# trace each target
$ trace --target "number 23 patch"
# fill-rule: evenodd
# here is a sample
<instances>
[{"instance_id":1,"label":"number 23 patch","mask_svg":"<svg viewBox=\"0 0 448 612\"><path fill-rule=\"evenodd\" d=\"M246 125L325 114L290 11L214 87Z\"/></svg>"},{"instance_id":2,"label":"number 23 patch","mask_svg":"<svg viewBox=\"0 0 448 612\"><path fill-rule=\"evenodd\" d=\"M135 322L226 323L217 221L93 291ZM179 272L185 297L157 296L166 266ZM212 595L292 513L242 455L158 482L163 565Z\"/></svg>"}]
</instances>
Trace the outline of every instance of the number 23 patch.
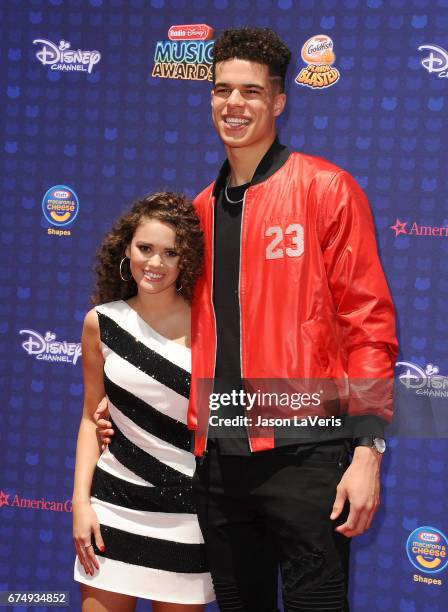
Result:
<instances>
[{"instance_id":1,"label":"number 23 patch","mask_svg":"<svg viewBox=\"0 0 448 612\"><path fill-rule=\"evenodd\" d=\"M273 224L266 227L264 232L266 248L265 255L266 260L280 259L287 257L300 257L304 251L304 231L303 227L300 223L290 222L283 224Z\"/></svg>"}]
</instances>

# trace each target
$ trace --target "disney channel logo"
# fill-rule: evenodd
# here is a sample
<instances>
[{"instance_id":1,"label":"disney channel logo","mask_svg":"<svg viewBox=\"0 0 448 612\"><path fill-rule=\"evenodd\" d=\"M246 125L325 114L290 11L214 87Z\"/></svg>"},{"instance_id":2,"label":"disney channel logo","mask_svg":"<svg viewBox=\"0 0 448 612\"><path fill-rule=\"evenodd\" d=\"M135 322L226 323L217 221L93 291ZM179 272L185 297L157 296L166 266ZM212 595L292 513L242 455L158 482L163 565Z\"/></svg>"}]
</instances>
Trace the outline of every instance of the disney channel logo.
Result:
<instances>
[{"instance_id":1,"label":"disney channel logo","mask_svg":"<svg viewBox=\"0 0 448 612\"><path fill-rule=\"evenodd\" d=\"M86 51L80 49L76 50L71 49L71 43L62 39L57 45L47 39L35 39L32 43L42 45L41 49L36 52L36 57L44 66L49 65L51 70L68 71L77 71L91 73L94 66L101 60L101 54L98 50Z\"/></svg>"},{"instance_id":2,"label":"disney channel logo","mask_svg":"<svg viewBox=\"0 0 448 612\"><path fill-rule=\"evenodd\" d=\"M429 50L429 55L421 60L421 65L431 74L436 73L439 78L448 78L448 52L441 47L435 45L427 44L418 47L419 52Z\"/></svg>"},{"instance_id":3,"label":"disney channel logo","mask_svg":"<svg viewBox=\"0 0 448 612\"><path fill-rule=\"evenodd\" d=\"M82 353L80 343L69 343L65 341L56 341L56 334L47 330L44 336L34 330L26 329L18 331L22 335L28 335L27 339L22 343L22 347L27 353L39 360L54 362L65 362L75 365Z\"/></svg>"},{"instance_id":4,"label":"disney channel logo","mask_svg":"<svg viewBox=\"0 0 448 612\"><path fill-rule=\"evenodd\" d=\"M426 395L432 397L439 397L448 398L448 376L439 375L439 367L430 363L423 368L416 364L406 361L399 361L395 364L397 368L403 368L398 377L399 382L409 390L413 391L419 395Z\"/></svg>"}]
</instances>

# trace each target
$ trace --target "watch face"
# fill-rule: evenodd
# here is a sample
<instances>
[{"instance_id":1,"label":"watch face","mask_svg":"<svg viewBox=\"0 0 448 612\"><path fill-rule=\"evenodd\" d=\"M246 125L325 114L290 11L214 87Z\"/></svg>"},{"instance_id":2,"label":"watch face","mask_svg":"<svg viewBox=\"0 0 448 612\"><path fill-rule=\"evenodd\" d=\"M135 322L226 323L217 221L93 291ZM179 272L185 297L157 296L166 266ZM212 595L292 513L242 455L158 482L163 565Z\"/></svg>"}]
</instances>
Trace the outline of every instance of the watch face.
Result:
<instances>
[{"instance_id":1,"label":"watch face","mask_svg":"<svg viewBox=\"0 0 448 612\"><path fill-rule=\"evenodd\" d=\"M384 439L383 438L375 437L373 440L373 444L378 453L382 454L385 452L386 448L386 443Z\"/></svg>"}]
</instances>

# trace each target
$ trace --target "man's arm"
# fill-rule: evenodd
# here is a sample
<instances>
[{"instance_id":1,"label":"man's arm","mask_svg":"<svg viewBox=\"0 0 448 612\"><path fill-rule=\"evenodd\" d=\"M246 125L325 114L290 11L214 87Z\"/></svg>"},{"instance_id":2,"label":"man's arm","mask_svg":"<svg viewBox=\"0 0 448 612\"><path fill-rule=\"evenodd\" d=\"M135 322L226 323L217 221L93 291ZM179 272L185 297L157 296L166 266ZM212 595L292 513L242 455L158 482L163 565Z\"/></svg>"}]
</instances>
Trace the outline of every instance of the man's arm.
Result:
<instances>
[{"instance_id":1,"label":"man's arm","mask_svg":"<svg viewBox=\"0 0 448 612\"><path fill-rule=\"evenodd\" d=\"M111 422L108 420L109 416L107 398L103 397L97 407L94 413L93 417L97 427L96 429L97 437L101 446L101 450L104 450L107 445L110 444L112 436L114 435Z\"/></svg>"},{"instance_id":2,"label":"man's arm","mask_svg":"<svg viewBox=\"0 0 448 612\"><path fill-rule=\"evenodd\" d=\"M320 202L318 229L329 287L333 300L341 347L345 357L349 387L348 421L352 424L354 438L369 435L382 436L384 425L392 419L392 392L393 370L397 353L394 308L378 255L373 222L367 198L354 179L342 170L333 176Z\"/></svg>"},{"instance_id":3,"label":"man's arm","mask_svg":"<svg viewBox=\"0 0 448 612\"><path fill-rule=\"evenodd\" d=\"M366 196L351 176L341 171L334 176L325 194L320 208L319 229L324 260L329 285L335 308L342 346L346 356L346 368L349 382L348 423L352 428L354 438L367 435L384 436L384 426L392 419L392 393L393 369L397 352L394 309L377 251L373 222ZM363 446L355 449L352 462L339 483L331 519L336 519L342 511L346 500L350 502L350 513L345 523L335 529L347 537L359 535L369 528L380 501L380 474L381 456L374 449Z\"/></svg>"},{"instance_id":4,"label":"man's arm","mask_svg":"<svg viewBox=\"0 0 448 612\"><path fill-rule=\"evenodd\" d=\"M380 504L380 477L381 455L377 455L375 450L362 446L355 448L352 462L345 472L337 487L336 496L330 519L335 520L343 510L346 499L350 504L350 510L346 521L335 529L347 537L359 535L370 528L374 516Z\"/></svg>"}]
</instances>

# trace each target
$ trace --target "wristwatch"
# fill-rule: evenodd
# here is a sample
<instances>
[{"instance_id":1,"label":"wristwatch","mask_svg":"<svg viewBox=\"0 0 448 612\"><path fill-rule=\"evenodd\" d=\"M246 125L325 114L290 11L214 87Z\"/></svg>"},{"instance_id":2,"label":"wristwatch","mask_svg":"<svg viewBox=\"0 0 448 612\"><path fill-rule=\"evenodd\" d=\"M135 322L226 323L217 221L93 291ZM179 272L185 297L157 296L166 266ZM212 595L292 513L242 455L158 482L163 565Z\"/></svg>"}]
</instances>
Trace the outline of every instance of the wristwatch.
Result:
<instances>
[{"instance_id":1,"label":"wristwatch","mask_svg":"<svg viewBox=\"0 0 448 612\"><path fill-rule=\"evenodd\" d=\"M365 436L367 437L362 437L354 440L354 448L361 446L365 446L374 449L377 453L381 455L385 453L386 447L386 442L384 438L371 436Z\"/></svg>"}]
</instances>

